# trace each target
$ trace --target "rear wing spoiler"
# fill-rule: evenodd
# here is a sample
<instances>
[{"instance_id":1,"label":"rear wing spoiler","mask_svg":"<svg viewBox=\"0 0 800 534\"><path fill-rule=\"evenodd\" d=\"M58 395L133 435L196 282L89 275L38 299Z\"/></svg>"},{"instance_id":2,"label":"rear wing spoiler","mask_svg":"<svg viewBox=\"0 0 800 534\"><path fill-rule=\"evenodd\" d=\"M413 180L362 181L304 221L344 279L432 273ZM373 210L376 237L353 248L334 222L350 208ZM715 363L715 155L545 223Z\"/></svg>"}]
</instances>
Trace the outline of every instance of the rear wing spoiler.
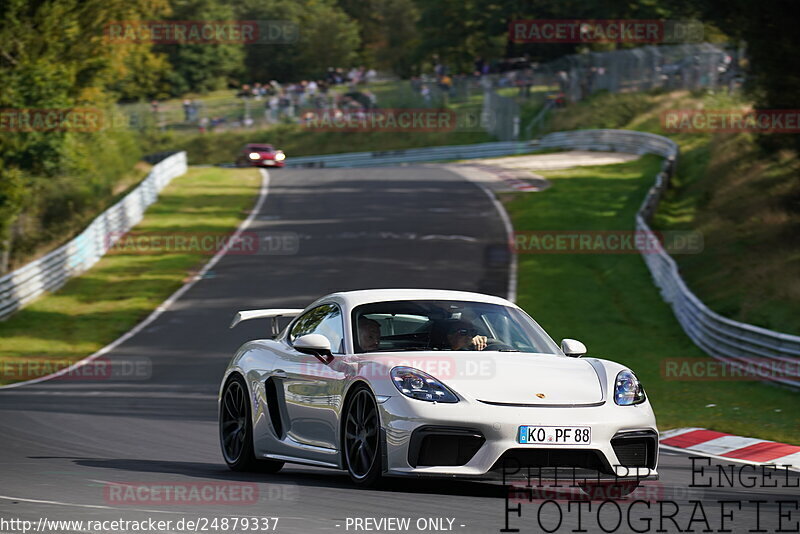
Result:
<instances>
[{"instance_id":1,"label":"rear wing spoiler","mask_svg":"<svg viewBox=\"0 0 800 534\"><path fill-rule=\"evenodd\" d=\"M272 318L272 327L271 329L273 337L278 334L278 317L295 317L301 313L304 309L258 309L256 310L245 310L237 312L229 328L233 328L241 322L253 319Z\"/></svg>"}]
</instances>

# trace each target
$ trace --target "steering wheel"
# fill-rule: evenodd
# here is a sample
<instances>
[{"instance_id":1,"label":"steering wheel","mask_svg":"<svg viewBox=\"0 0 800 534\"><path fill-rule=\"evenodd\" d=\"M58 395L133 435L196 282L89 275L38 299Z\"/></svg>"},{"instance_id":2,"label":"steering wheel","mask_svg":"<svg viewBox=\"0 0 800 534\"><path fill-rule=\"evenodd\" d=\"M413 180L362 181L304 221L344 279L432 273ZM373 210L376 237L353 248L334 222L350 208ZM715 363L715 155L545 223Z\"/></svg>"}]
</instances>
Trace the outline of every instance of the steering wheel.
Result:
<instances>
[{"instance_id":1,"label":"steering wheel","mask_svg":"<svg viewBox=\"0 0 800 534\"><path fill-rule=\"evenodd\" d=\"M487 338L487 345L484 351L492 350L496 351L505 350L515 350L514 347L494 338ZM474 343L472 346L474 347Z\"/></svg>"}]
</instances>

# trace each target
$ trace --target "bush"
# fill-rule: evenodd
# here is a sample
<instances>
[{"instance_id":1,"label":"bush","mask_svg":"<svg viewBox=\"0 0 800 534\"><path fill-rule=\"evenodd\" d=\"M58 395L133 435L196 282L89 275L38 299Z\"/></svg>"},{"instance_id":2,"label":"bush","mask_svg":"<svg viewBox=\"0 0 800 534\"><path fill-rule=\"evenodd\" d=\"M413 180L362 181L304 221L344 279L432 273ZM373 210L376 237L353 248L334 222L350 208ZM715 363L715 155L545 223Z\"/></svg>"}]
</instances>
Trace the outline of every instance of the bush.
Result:
<instances>
[{"instance_id":1,"label":"bush","mask_svg":"<svg viewBox=\"0 0 800 534\"><path fill-rule=\"evenodd\" d=\"M120 196L119 185L127 181L130 186L144 177L144 172L132 170L141 158L142 150L134 132L122 130L110 130L88 133L71 133L65 135L56 159L60 163L52 174L16 171L27 185L28 192L24 207L5 219L9 225L14 220L14 236L11 246L11 265L18 266L33 258L40 249L49 249L70 239L92 219L109 206ZM2 217L0 217L0 232L2 229Z\"/></svg>"}]
</instances>

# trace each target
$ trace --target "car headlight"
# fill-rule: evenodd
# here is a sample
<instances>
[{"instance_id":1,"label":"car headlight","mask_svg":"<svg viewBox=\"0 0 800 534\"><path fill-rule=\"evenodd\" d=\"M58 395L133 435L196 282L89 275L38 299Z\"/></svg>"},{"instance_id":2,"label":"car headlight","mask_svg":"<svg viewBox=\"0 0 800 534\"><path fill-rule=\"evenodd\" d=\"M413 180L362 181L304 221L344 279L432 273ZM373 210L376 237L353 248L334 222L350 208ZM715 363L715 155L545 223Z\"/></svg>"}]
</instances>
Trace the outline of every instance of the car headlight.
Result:
<instances>
[{"instance_id":1,"label":"car headlight","mask_svg":"<svg viewBox=\"0 0 800 534\"><path fill-rule=\"evenodd\" d=\"M256 160L261 158L260 154L256 152L253 152L249 153L249 158L253 160Z\"/></svg>"},{"instance_id":2,"label":"car headlight","mask_svg":"<svg viewBox=\"0 0 800 534\"><path fill-rule=\"evenodd\" d=\"M645 395L643 387L632 371L628 370L624 370L619 372L615 380L614 395L615 404L622 406L626 406L639 404L645 401Z\"/></svg>"},{"instance_id":3,"label":"car headlight","mask_svg":"<svg viewBox=\"0 0 800 534\"><path fill-rule=\"evenodd\" d=\"M285 155L283 152L277 152L274 158L276 161L280 161L284 160L286 156Z\"/></svg>"},{"instance_id":4,"label":"car headlight","mask_svg":"<svg viewBox=\"0 0 800 534\"><path fill-rule=\"evenodd\" d=\"M457 403L459 400L457 396L446 387L443 383L431 376L419 370L409 367L398 366L392 369L390 373L393 382L396 388L404 395L411 398L424 401L448 403Z\"/></svg>"}]
</instances>

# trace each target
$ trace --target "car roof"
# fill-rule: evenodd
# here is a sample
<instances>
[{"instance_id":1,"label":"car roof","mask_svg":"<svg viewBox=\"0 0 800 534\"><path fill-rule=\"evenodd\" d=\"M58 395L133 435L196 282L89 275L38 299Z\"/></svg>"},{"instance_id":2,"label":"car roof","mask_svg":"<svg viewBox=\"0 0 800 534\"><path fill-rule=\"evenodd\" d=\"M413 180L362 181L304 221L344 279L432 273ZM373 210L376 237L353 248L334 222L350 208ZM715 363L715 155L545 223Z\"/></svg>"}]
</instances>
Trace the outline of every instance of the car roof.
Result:
<instances>
[{"instance_id":1,"label":"car roof","mask_svg":"<svg viewBox=\"0 0 800 534\"><path fill-rule=\"evenodd\" d=\"M516 307L514 303L500 297L471 292L435 289L409 289L398 288L394 289L372 289L338 292L330 294L315 301L313 305L324 302L336 301L351 309L362 304L390 301L411 300L450 300L487 303Z\"/></svg>"},{"instance_id":2,"label":"car roof","mask_svg":"<svg viewBox=\"0 0 800 534\"><path fill-rule=\"evenodd\" d=\"M268 148L272 149L273 145L261 143L249 143L251 144L247 144L245 148Z\"/></svg>"}]
</instances>

